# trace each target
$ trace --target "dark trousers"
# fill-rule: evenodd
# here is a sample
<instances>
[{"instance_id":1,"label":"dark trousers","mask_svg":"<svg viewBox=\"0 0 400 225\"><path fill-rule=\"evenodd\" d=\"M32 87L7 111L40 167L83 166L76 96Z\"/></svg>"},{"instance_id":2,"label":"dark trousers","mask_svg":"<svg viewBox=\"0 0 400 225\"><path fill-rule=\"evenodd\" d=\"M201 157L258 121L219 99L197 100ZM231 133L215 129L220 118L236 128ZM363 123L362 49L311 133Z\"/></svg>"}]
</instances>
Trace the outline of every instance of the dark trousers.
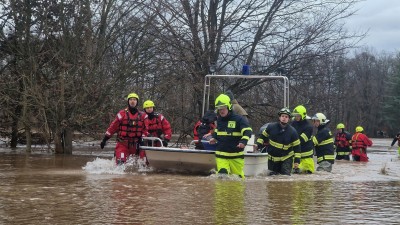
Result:
<instances>
[{"instance_id":1,"label":"dark trousers","mask_svg":"<svg viewBox=\"0 0 400 225\"><path fill-rule=\"evenodd\" d=\"M268 161L268 169L278 174L286 175L290 175L293 167L293 157L291 157L283 161L279 161L275 162L271 160Z\"/></svg>"}]
</instances>

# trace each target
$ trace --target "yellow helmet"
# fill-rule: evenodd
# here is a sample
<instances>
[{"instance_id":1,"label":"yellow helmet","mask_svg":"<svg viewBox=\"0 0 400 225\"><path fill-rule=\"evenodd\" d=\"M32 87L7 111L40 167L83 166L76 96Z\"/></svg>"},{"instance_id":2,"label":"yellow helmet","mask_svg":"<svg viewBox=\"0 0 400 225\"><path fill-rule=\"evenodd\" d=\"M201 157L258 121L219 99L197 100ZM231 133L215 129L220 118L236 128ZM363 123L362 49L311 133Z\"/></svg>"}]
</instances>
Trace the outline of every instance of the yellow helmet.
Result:
<instances>
[{"instance_id":1,"label":"yellow helmet","mask_svg":"<svg viewBox=\"0 0 400 225\"><path fill-rule=\"evenodd\" d=\"M337 129L344 129L345 127L346 126L342 123L338 123L340 124L337 124Z\"/></svg>"},{"instance_id":2,"label":"yellow helmet","mask_svg":"<svg viewBox=\"0 0 400 225\"><path fill-rule=\"evenodd\" d=\"M321 125L324 125L328 123L329 121L323 113L316 113L312 118L312 120L319 120Z\"/></svg>"},{"instance_id":3,"label":"yellow helmet","mask_svg":"<svg viewBox=\"0 0 400 225\"><path fill-rule=\"evenodd\" d=\"M135 99L139 100L139 96L135 93L131 92L133 93L131 93L127 96L127 100L129 100L131 98L137 98Z\"/></svg>"},{"instance_id":4,"label":"yellow helmet","mask_svg":"<svg viewBox=\"0 0 400 225\"><path fill-rule=\"evenodd\" d=\"M363 127L359 126L358 125L355 129L356 132L360 133L364 131Z\"/></svg>"},{"instance_id":5,"label":"yellow helmet","mask_svg":"<svg viewBox=\"0 0 400 225\"><path fill-rule=\"evenodd\" d=\"M304 120L305 119L307 115L306 114L306 108L302 105L298 105L300 106L295 107L292 113L293 116L300 115L302 120Z\"/></svg>"},{"instance_id":6,"label":"yellow helmet","mask_svg":"<svg viewBox=\"0 0 400 225\"><path fill-rule=\"evenodd\" d=\"M150 100L146 100L143 104L143 109L150 108L151 107L155 107L155 106L154 102Z\"/></svg>"},{"instance_id":7,"label":"yellow helmet","mask_svg":"<svg viewBox=\"0 0 400 225\"><path fill-rule=\"evenodd\" d=\"M225 106L229 109L227 110L231 110L232 106L230 102L231 101L229 97L228 96L224 94L220 94L215 100L215 105L216 109L218 109L223 106Z\"/></svg>"}]
</instances>

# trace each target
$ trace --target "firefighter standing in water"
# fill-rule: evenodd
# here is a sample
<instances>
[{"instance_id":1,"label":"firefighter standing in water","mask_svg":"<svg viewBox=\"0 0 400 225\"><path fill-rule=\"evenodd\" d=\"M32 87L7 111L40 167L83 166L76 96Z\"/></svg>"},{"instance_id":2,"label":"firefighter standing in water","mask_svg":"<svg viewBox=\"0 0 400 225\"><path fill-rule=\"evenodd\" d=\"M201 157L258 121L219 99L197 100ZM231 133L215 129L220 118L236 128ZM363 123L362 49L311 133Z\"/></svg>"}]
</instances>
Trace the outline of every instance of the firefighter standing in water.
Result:
<instances>
[{"instance_id":1,"label":"firefighter standing in water","mask_svg":"<svg viewBox=\"0 0 400 225\"><path fill-rule=\"evenodd\" d=\"M342 160L342 159L346 160L350 160L350 154L352 146L351 145L351 141L352 135L347 131L345 131L345 126L343 123L339 123L338 125L337 123L337 132L335 136L335 140L334 144L336 148L336 160Z\"/></svg>"},{"instance_id":2,"label":"firefighter standing in water","mask_svg":"<svg viewBox=\"0 0 400 225\"><path fill-rule=\"evenodd\" d=\"M392 149L392 148L397 141L398 145L398 154L400 157L400 132L398 132L396 136L394 138L391 144L390 149Z\"/></svg>"},{"instance_id":3,"label":"firefighter standing in water","mask_svg":"<svg viewBox=\"0 0 400 225\"><path fill-rule=\"evenodd\" d=\"M359 126L357 126L355 130L356 132L352 137L352 153L353 161L357 161L368 162L367 151L367 147L372 146L372 141L362 132L364 131L363 127Z\"/></svg>"},{"instance_id":4,"label":"firefighter standing in water","mask_svg":"<svg viewBox=\"0 0 400 225\"><path fill-rule=\"evenodd\" d=\"M154 102L150 100L146 100L143 104L143 108L146 113L148 117L148 131L149 135L148 136L161 138L163 146L168 146L169 141L171 140L172 132L171 126L168 120L160 113L155 112L155 106ZM162 143L156 142L154 144L155 147L160 147Z\"/></svg>"},{"instance_id":5,"label":"firefighter standing in water","mask_svg":"<svg viewBox=\"0 0 400 225\"><path fill-rule=\"evenodd\" d=\"M323 171L332 172L332 167L335 158L334 153L333 136L330 130L327 126L330 122L323 113L316 113L312 118L314 127L318 129L316 134L313 138L313 142L314 144L317 157L317 161L318 165L317 171Z\"/></svg>"},{"instance_id":6,"label":"firefighter standing in water","mask_svg":"<svg viewBox=\"0 0 400 225\"><path fill-rule=\"evenodd\" d=\"M279 122L270 123L267 127L261 134L257 140L257 145L259 150L263 148L264 141L269 141L269 145L267 150L268 154L268 170L270 170L269 175L276 175L280 174L285 175L291 175L293 167L293 163L300 163L300 143L299 137L296 130L289 124L291 113L288 108L282 108L278 113L279 118Z\"/></svg>"},{"instance_id":7,"label":"firefighter standing in water","mask_svg":"<svg viewBox=\"0 0 400 225\"><path fill-rule=\"evenodd\" d=\"M300 164L294 162L294 168L293 173L314 173L315 171L314 159L313 158L314 152L314 148L312 140L313 128L307 119L306 108L302 105L298 105L293 111L292 116L294 116L294 120L291 124L296 130L299 136L300 140L300 149L301 147L300 156Z\"/></svg>"},{"instance_id":8,"label":"firefighter standing in water","mask_svg":"<svg viewBox=\"0 0 400 225\"><path fill-rule=\"evenodd\" d=\"M139 97L136 93L130 93L127 97L128 107L118 112L116 117L110 124L100 145L102 150L106 144L107 140L111 138L113 134L118 132L117 137L117 143L115 149L115 158L118 165L122 164L126 162L129 156L138 155L141 159L145 158L145 151L139 151L139 147L142 137L148 136L147 126L148 122L148 118L146 113L139 111L137 108Z\"/></svg>"},{"instance_id":9,"label":"firefighter standing in water","mask_svg":"<svg viewBox=\"0 0 400 225\"><path fill-rule=\"evenodd\" d=\"M226 94L220 94L215 101L215 106L217 110L217 126L209 142L211 144L216 144L216 150L215 154L218 174L235 174L244 179L244 149L252 134L252 130L249 125L246 119L240 115L236 114L232 111L231 99Z\"/></svg>"}]
</instances>

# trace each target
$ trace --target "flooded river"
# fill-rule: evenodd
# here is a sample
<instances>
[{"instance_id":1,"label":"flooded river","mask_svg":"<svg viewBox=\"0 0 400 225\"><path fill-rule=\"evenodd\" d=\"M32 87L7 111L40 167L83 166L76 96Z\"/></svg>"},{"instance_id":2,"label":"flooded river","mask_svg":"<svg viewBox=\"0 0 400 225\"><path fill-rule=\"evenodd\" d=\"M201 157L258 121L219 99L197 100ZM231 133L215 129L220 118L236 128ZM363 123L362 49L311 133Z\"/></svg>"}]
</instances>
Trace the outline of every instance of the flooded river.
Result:
<instances>
[{"instance_id":1,"label":"flooded river","mask_svg":"<svg viewBox=\"0 0 400 225\"><path fill-rule=\"evenodd\" d=\"M332 173L320 172L310 175L277 176L273 177L260 176L248 178L244 181L219 179L214 176L205 176L155 173L148 169L116 168L111 160L113 153L111 148L106 151L101 151L91 147L81 147L70 156L54 155L39 151L27 155L22 148L12 150L0 148L0 224L181 224L400 224L400 161L397 155L397 149L387 150L392 140L386 139L373 139L375 146L369 150L369 163L335 161Z\"/></svg>"}]
</instances>

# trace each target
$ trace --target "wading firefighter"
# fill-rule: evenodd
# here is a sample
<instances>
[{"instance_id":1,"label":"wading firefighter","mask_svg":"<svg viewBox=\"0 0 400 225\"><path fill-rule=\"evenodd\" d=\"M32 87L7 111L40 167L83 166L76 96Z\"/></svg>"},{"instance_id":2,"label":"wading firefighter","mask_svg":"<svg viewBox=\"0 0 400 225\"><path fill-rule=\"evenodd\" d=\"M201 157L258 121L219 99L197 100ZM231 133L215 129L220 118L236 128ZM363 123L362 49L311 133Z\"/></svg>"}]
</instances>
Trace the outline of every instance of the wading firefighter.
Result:
<instances>
[{"instance_id":1,"label":"wading firefighter","mask_svg":"<svg viewBox=\"0 0 400 225\"><path fill-rule=\"evenodd\" d=\"M296 130L289 124L291 113L288 108L282 108L278 113L279 118L279 122L270 123L267 127L261 134L257 140L257 144L260 151L264 146L264 142L269 140L268 150L267 148L268 156L268 165L269 175L276 175L280 174L285 175L290 175L292 171L293 167L293 163L300 163L300 142L299 137Z\"/></svg>"},{"instance_id":2,"label":"wading firefighter","mask_svg":"<svg viewBox=\"0 0 400 225\"><path fill-rule=\"evenodd\" d=\"M335 136L335 140L334 144L336 149L336 160L342 160L342 159L346 160L350 160L350 154L352 146L351 145L351 141L352 135L347 131L345 131L345 126L343 123L339 123L336 128L337 132Z\"/></svg>"},{"instance_id":3,"label":"wading firefighter","mask_svg":"<svg viewBox=\"0 0 400 225\"><path fill-rule=\"evenodd\" d=\"M317 161L318 165L317 171L324 171L331 172L335 157L334 154L333 136L330 130L327 126L330 122L323 113L316 113L312 118L314 127L318 128L317 129L317 133L313 138L313 142L315 147L315 151L317 156Z\"/></svg>"},{"instance_id":4,"label":"wading firefighter","mask_svg":"<svg viewBox=\"0 0 400 225\"><path fill-rule=\"evenodd\" d=\"M218 174L234 174L238 175L244 179L244 149L252 134L252 130L249 125L246 119L240 115L236 114L232 111L231 99L226 94L220 94L215 101L215 106L217 110L217 126L209 142L211 144L216 144L216 150L215 154Z\"/></svg>"},{"instance_id":5,"label":"wading firefighter","mask_svg":"<svg viewBox=\"0 0 400 225\"><path fill-rule=\"evenodd\" d=\"M130 93L127 97L128 107L118 112L115 119L110 124L100 145L101 145L102 150L106 144L106 141L111 138L114 133L117 133L117 141L115 149L115 158L117 164L122 164L126 162L129 156L138 155L141 159L145 158L145 151L140 151L139 146L142 142L142 137L148 136L148 119L147 114L138 110L137 108L139 97L136 93Z\"/></svg>"},{"instance_id":6,"label":"wading firefighter","mask_svg":"<svg viewBox=\"0 0 400 225\"><path fill-rule=\"evenodd\" d=\"M355 130L356 133L352 136L352 153L353 161L358 161L367 162L368 160L367 151L367 147L372 146L372 141L362 132L364 131L363 127L359 126L357 126Z\"/></svg>"},{"instance_id":7,"label":"wading firefighter","mask_svg":"<svg viewBox=\"0 0 400 225\"><path fill-rule=\"evenodd\" d=\"M143 108L146 113L148 117L148 131L149 135L148 136L160 138L164 147L168 146L169 141L171 140L172 132L171 126L169 122L161 113L155 112L155 106L154 102L150 100L146 100L143 104ZM156 142L154 142L154 147L160 147L162 143Z\"/></svg>"},{"instance_id":8,"label":"wading firefighter","mask_svg":"<svg viewBox=\"0 0 400 225\"><path fill-rule=\"evenodd\" d=\"M291 124L296 130L299 136L301 144L300 145L301 150L300 153L300 164L294 163L294 168L293 173L313 173L315 170L314 160L313 158L314 152L314 148L312 140L313 128L307 119L306 109L303 105L299 105L293 110L292 115L294 117L294 121Z\"/></svg>"}]
</instances>

